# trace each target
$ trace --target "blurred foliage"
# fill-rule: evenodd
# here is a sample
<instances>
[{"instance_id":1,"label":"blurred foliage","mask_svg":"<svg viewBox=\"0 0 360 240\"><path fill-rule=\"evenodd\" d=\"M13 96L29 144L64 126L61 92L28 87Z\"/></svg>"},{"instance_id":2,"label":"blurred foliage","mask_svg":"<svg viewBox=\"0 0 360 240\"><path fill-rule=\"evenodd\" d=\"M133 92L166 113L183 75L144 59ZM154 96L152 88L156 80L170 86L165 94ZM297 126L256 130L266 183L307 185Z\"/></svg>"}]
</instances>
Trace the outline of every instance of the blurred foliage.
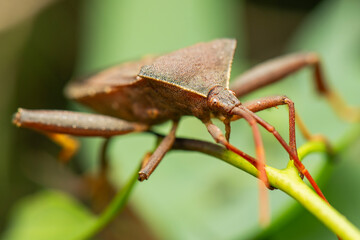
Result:
<instances>
[{"instance_id":1,"label":"blurred foliage","mask_svg":"<svg viewBox=\"0 0 360 240\"><path fill-rule=\"evenodd\" d=\"M249 1L186 0L182 1L154 0L118 1L114 0L92 1L58 1L34 18L27 17L19 23L0 32L0 72L1 82L0 123L3 131L0 137L0 182L1 216L9 215L8 208L13 208L2 239L24 239L21 234L29 234L26 239L57 239L59 233L71 234L72 229L86 227L86 222L91 222L93 216L67 193L71 192L84 203L88 202L74 182L79 180L79 175L96 173L101 139L82 139L83 144L81 152L69 167L70 171L64 171L63 167L54 164L58 148L42 136L30 131L14 129L10 124L11 115L18 106L32 108L66 108L66 103L62 95L62 88L72 75L81 75L120 62L138 58L148 54L161 54L202 41L206 41L220 37L231 37L239 40L232 72L233 77L260 60L293 51L317 51L323 57L326 73L332 85L353 105L360 105L358 94L360 87L360 16L358 12L360 5L358 1L324 1L317 5L308 3L305 7L299 7L254 4ZM198 153L170 152L149 181L138 185L131 198L133 230L146 232L143 239L250 239L256 236L260 239L324 239L335 237L326 228L291 199L278 191L270 192L273 224L263 233L258 223L258 192L256 179L218 161ZM247 99L274 94L285 94L294 100L298 111L312 131L326 135L334 142L351 126L337 119L326 102L314 93L309 70L304 70L287 80L247 96ZM325 194L333 205L356 225L360 226L359 209L360 193L358 192L360 164L358 160L360 145L359 141L340 156L333 172L321 178ZM120 188L144 155L156 143L154 138L144 134L132 134L114 139L110 148L110 175L112 184ZM251 133L246 123L240 121L233 124L231 143L252 154L253 150ZM205 128L198 120L187 116L181 123L178 136L196 138L212 141ZM280 168L285 166L288 157L271 135L263 133L269 164ZM259 115L274 124L283 136L287 136L287 110L281 107L277 110L265 111ZM312 174L320 173L324 163L320 155L304 161ZM155 127L159 132L166 133L169 128L168 124ZM62 189L63 193L40 190L44 187ZM115 225L105 230L110 232L120 225ZM32 197L21 197L37 191ZM14 200L21 198L20 203L13 205ZM305 141L298 135L298 144ZM118 239L110 234L107 239ZM72 108L82 108L72 104ZM283 160L276 163L273 159Z\"/></svg>"},{"instance_id":2,"label":"blurred foliage","mask_svg":"<svg viewBox=\"0 0 360 240\"><path fill-rule=\"evenodd\" d=\"M16 210L13 213L13 219L16 222L10 225L15 229L11 229L4 235L4 239L35 239L39 240L44 239L60 240L65 239L71 239L76 234L83 231L90 226L94 219L94 216L90 214L85 207L61 192L49 191L45 190L37 194L24 199L14 206Z\"/></svg>"}]
</instances>

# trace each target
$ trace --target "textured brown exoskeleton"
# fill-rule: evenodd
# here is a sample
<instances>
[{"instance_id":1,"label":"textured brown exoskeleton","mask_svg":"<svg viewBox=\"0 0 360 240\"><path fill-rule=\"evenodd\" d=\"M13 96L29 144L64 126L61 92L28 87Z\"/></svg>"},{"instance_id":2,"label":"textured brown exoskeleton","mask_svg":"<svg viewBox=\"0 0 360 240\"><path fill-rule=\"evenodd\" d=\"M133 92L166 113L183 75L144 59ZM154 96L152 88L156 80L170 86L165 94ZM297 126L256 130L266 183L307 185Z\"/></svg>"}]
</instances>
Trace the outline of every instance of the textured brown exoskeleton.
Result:
<instances>
[{"instance_id":1,"label":"textured brown exoskeleton","mask_svg":"<svg viewBox=\"0 0 360 240\"><path fill-rule=\"evenodd\" d=\"M57 133L81 136L98 136L109 137L133 132L146 131L156 124L170 120L174 123L169 134L162 140L153 154L144 161L143 166L139 173L139 180L147 180L165 154L170 150L175 139L175 134L180 118L185 115L195 116L203 122L212 136L217 142L246 159L258 169L262 180L269 187L264 167L265 161L264 150L261 137L257 126L259 124L274 135L288 153L301 174L306 176L318 194L325 199L320 190L302 163L298 160L295 138L295 112L293 102L285 96L268 97L245 103L241 103L238 98L256 89L281 79L287 75L305 66L312 65L315 70L315 78L319 92L327 97L337 110L341 111L341 115L351 118L355 117L344 111L344 107L338 104L339 97L326 85L321 72L319 59L315 53L304 53L291 55L268 62L252 69L239 77L229 89L230 72L236 41L232 39L219 39L206 43L200 43L157 58L147 58L140 61L127 63L110 68L81 81L70 83L65 91L66 96L92 108L103 115L50 110L29 110L21 109L16 113L13 121L18 126L30 128L49 133L51 137L56 139ZM250 125L253 131L256 149L256 159L229 144L230 122L243 117ZM257 116L254 112L284 104L289 106L289 119L290 131L289 144L285 142L275 129L269 124ZM225 137L218 127L212 123L211 118L217 118L224 122L226 129Z\"/></svg>"}]
</instances>

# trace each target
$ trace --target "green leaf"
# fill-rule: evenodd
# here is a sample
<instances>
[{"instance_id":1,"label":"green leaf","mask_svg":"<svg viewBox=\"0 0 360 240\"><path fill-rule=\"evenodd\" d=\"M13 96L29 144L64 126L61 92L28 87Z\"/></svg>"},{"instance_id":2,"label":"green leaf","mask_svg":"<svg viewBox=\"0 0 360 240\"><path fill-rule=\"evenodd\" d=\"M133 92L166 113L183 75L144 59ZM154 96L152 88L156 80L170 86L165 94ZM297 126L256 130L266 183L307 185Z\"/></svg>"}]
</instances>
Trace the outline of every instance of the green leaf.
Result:
<instances>
[{"instance_id":1,"label":"green leaf","mask_svg":"<svg viewBox=\"0 0 360 240\"><path fill-rule=\"evenodd\" d=\"M59 240L70 239L82 232L90 226L91 226L95 219L93 215L81 204L66 194L58 191L49 190L45 190L23 199L15 205L14 210L11 215L9 226L1 239L8 240Z\"/></svg>"}]
</instances>

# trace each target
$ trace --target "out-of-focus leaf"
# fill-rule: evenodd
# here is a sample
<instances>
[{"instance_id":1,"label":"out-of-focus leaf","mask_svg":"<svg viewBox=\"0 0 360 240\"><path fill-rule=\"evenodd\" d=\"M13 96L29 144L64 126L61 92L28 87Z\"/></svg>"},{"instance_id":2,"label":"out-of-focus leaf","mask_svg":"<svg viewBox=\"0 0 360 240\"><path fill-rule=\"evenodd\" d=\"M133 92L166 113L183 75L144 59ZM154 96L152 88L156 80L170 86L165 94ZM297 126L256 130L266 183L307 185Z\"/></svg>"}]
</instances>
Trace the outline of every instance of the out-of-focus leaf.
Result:
<instances>
[{"instance_id":1,"label":"out-of-focus leaf","mask_svg":"<svg viewBox=\"0 0 360 240\"><path fill-rule=\"evenodd\" d=\"M2 237L5 240L57 240L70 239L90 226L96 218L81 204L77 202L69 196L63 193L49 190L45 190L22 200L15 205L8 228Z\"/></svg>"},{"instance_id":2,"label":"out-of-focus leaf","mask_svg":"<svg viewBox=\"0 0 360 240\"><path fill-rule=\"evenodd\" d=\"M57 0L35 0L37 1L29 0L4 0L0 2L0 33L3 31L8 29L12 26L17 24L20 22L30 18L34 16L44 8Z\"/></svg>"}]
</instances>

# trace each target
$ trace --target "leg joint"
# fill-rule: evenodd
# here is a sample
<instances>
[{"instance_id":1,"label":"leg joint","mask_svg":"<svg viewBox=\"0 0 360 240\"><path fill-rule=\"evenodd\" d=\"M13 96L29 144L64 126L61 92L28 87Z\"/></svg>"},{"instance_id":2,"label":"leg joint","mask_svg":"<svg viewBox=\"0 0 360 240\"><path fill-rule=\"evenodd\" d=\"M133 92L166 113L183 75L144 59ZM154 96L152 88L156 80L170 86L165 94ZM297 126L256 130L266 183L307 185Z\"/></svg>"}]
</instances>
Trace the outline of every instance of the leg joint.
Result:
<instances>
[{"instance_id":1,"label":"leg joint","mask_svg":"<svg viewBox=\"0 0 360 240\"><path fill-rule=\"evenodd\" d=\"M282 98L283 102L288 105L293 105L294 103L290 98L284 95Z\"/></svg>"},{"instance_id":2,"label":"leg joint","mask_svg":"<svg viewBox=\"0 0 360 240\"><path fill-rule=\"evenodd\" d=\"M309 53L307 53L306 56L306 62L309 64L316 64L320 62L320 58L318 54L313 52Z\"/></svg>"}]
</instances>

